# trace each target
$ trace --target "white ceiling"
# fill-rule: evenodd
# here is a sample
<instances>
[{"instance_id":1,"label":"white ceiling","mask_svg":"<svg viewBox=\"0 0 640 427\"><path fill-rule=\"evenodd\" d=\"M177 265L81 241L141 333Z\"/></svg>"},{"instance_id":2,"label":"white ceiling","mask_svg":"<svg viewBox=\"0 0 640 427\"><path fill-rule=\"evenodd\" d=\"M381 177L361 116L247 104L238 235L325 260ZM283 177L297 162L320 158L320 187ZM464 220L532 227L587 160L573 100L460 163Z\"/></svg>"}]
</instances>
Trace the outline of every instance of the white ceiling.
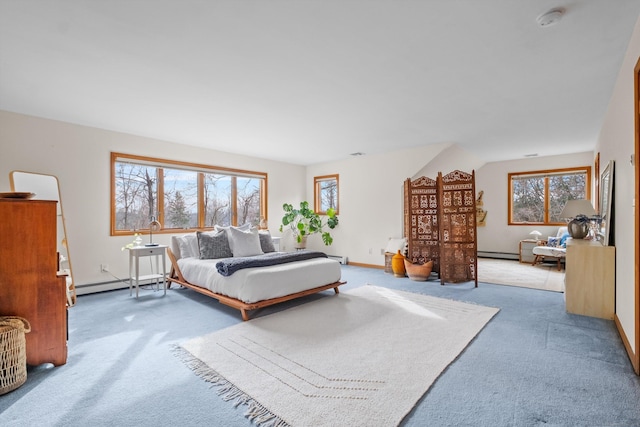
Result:
<instances>
[{"instance_id":1,"label":"white ceiling","mask_svg":"<svg viewBox=\"0 0 640 427\"><path fill-rule=\"evenodd\" d=\"M305 165L346 158L355 151L370 154L437 143L454 143L488 161L515 159L535 152L541 156L593 150L627 46L640 11L640 0L315 0L0 0L0 109L192 145ZM567 9L561 22L543 29L536 24L536 17L555 6Z\"/></svg>"}]
</instances>

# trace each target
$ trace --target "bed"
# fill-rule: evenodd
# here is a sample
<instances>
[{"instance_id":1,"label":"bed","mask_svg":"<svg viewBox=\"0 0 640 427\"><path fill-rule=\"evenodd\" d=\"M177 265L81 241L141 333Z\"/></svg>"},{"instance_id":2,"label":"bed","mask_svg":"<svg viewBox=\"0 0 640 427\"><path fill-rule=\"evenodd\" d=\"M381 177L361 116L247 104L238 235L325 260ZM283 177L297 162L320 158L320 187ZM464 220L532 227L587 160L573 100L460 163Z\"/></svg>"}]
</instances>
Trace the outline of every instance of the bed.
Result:
<instances>
[{"instance_id":1,"label":"bed","mask_svg":"<svg viewBox=\"0 0 640 427\"><path fill-rule=\"evenodd\" d=\"M174 283L216 299L221 303L240 310L243 320L249 320L249 311L257 309L331 289L339 293L338 287L347 282L341 281L341 269L339 261L323 256L265 266L241 268L228 275L223 275L218 271L226 272L221 266L226 262L242 262L252 259L261 259L285 257L286 253L274 252L270 234L261 232L258 235L258 247L255 242L257 230L253 231L227 227L210 232L197 232L171 238L171 244L167 251L171 264L171 269L168 279L170 287ZM216 239L216 250L206 252L212 239ZM247 249L248 244L240 244L238 238L250 242L251 249Z\"/></svg>"}]
</instances>

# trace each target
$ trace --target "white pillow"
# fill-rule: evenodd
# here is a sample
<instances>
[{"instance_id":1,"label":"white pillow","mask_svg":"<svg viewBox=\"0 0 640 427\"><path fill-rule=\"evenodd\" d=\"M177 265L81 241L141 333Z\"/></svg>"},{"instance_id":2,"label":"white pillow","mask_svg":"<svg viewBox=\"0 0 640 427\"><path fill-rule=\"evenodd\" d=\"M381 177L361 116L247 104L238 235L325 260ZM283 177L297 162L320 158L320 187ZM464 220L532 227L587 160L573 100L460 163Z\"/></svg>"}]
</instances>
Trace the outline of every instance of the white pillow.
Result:
<instances>
[{"instance_id":1,"label":"white pillow","mask_svg":"<svg viewBox=\"0 0 640 427\"><path fill-rule=\"evenodd\" d=\"M258 231L256 228L247 231L243 231L235 227L230 227L229 231L227 231L227 235L230 247L234 257L243 257L263 254L261 247Z\"/></svg>"},{"instance_id":2,"label":"white pillow","mask_svg":"<svg viewBox=\"0 0 640 427\"><path fill-rule=\"evenodd\" d=\"M197 237L196 233L191 233L182 236L178 236L177 239L180 252L180 258L185 258L192 257L199 258L199 249Z\"/></svg>"},{"instance_id":3,"label":"white pillow","mask_svg":"<svg viewBox=\"0 0 640 427\"><path fill-rule=\"evenodd\" d=\"M237 227L233 226L226 226L214 225L214 227L215 231L228 230L231 228L234 228L238 230L244 231L248 231L252 228L250 223L247 223Z\"/></svg>"},{"instance_id":4,"label":"white pillow","mask_svg":"<svg viewBox=\"0 0 640 427\"><path fill-rule=\"evenodd\" d=\"M385 249L385 252L390 253L396 254L399 249L402 253L404 253L407 243L405 238L390 238Z\"/></svg>"}]
</instances>

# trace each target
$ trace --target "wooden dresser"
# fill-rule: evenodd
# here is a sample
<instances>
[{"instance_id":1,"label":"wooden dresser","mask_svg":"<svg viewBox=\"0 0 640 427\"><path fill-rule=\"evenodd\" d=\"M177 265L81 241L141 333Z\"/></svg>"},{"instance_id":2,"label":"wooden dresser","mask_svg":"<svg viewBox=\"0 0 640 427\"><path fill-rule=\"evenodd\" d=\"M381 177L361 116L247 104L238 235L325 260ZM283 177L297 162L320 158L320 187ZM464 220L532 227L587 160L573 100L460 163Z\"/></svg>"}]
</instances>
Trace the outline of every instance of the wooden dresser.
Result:
<instances>
[{"instance_id":1,"label":"wooden dresser","mask_svg":"<svg viewBox=\"0 0 640 427\"><path fill-rule=\"evenodd\" d=\"M49 363L58 366L67 363L67 316L65 276L58 276L56 201L0 199L0 235L2 239L0 246L0 316L7 315L19 316L28 320L31 326L31 332L26 334L26 350L27 364L34 365Z\"/></svg>"},{"instance_id":2,"label":"wooden dresser","mask_svg":"<svg viewBox=\"0 0 640 427\"><path fill-rule=\"evenodd\" d=\"M570 313L613 320L615 311L615 246L604 246L599 242L590 240L574 239L567 239L565 286L566 310Z\"/></svg>"}]
</instances>

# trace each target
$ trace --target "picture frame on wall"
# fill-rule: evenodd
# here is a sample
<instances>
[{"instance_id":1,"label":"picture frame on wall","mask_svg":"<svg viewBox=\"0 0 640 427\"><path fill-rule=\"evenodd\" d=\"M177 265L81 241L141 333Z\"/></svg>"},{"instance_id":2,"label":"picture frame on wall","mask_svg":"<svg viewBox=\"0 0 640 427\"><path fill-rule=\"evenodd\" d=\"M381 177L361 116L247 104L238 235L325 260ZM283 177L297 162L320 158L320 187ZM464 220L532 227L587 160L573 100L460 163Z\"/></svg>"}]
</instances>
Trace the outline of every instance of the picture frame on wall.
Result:
<instances>
[{"instance_id":1,"label":"picture frame on wall","mask_svg":"<svg viewBox=\"0 0 640 427\"><path fill-rule=\"evenodd\" d=\"M601 193L599 202L599 213L602 218L600 233L603 239L603 245L607 246L614 245L614 168L614 160L610 160L600 176L600 183L599 188Z\"/></svg>"}]
</instances>

